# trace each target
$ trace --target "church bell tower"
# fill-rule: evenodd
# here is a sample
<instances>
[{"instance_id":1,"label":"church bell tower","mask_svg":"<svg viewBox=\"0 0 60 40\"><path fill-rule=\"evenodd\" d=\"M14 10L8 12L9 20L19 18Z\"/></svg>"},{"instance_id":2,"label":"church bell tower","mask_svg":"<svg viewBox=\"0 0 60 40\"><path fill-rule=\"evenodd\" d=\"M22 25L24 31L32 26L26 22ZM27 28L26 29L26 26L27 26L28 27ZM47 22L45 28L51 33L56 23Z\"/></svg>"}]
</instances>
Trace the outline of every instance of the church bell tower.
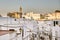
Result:
<instances>
[{"instance_id":1,"label":"church bell tower","mask_svg":"<svg viewBox=\"0 0 60 40\"><path fill-rule=\"evenodd\" d=\"M22 7L20 5L20 18L22 18Z\"/></svg>"}]
</instances>

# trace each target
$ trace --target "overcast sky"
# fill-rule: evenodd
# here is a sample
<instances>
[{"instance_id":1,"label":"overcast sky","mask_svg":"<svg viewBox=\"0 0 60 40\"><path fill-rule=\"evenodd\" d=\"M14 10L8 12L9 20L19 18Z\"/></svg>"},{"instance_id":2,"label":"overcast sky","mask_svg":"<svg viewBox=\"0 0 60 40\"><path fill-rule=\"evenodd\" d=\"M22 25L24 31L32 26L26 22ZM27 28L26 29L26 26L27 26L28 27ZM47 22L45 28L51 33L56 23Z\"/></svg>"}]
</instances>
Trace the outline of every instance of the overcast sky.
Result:
<instances>
[{"instance_id":1,"label":"overcast sky","mask_svg":"<svg viewBox=\"0 0 60 40\"><path fill-rule=\"evenodd\" d=\"M0 0L0 14L5 15L9 12L15 11L19 11L19 8L21 4L23 8L23 12L28 12L32 11L37 12L51 12L56 10L60 10L60 0Z\"/></svg>"}]
</instances>

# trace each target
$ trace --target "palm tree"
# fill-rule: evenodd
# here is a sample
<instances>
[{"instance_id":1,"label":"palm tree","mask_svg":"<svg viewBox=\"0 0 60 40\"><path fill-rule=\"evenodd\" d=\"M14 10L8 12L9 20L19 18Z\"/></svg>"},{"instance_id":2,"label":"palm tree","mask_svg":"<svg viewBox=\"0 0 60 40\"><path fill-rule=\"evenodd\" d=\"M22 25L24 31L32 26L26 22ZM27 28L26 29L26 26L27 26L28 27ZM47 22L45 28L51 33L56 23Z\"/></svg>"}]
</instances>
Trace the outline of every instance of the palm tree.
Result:
<instances>
[{"instance_id":1,"label":"palm tree","mask_svg":"<svg viewBox=\"0 0 60 40\"><path fill-rule=\"evenodd\" d=\"M13 13L8 13L7 16L13 18L15 18L15 14ZM15 21L17 20L15 19L14 19Z\"/></svg>"},{"instance_id":2,"label":"palm tree","mask_svg":"<svg viewBox=\"0 0 60 40\"><path fill-rule=\"evenodd\" d=\"M7 16L11 17L12 16L11 13L8 13Z\"/></svg>"},{"instance_id":3,"label":"palm tree","mask_svg":"<svg viewBox=\"0 0 60 40\"><path fill-rule=\"evenodd\" d=\"M43 19L45 18L45 16L41 14L40 13L40 18Z\"/></svg>"},{"instance_id":4,"label":"palm tree","mask_svg":"<svg viewBox=\"0 0 60 40\"><path fill-rule=\"evenodd\" d=\"M14 18L14 13L8 13L7 16Z\"/></svg>"},{"instance_id":5,"label":"palm tree","mask_svg":"<svg viewBox=\"0 0 60 40\"><path fill-rule=\"evenodd\" d=\"M58 12L60 13L60 10L55 10L55 13Z\"/></svg>"}]
</instances>

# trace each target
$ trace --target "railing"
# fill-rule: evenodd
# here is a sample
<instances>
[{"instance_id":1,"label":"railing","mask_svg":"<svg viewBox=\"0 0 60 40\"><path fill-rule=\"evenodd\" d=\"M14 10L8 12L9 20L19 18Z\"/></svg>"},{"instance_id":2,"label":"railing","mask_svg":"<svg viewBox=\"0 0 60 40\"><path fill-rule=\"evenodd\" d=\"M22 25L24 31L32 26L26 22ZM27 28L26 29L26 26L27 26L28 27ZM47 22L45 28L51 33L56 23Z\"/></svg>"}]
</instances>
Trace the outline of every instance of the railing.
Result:
<instances>
[{"instance_id":1,"label":"railing","mask_svg":"<svg viewBox=\"0 0 60 40\"><path fill-rule=\"evenodd\" d=\"M28 35L22 39L26 40L30 40L30 37L33 35L30 34Z\"/></svg>"}]
</instances>

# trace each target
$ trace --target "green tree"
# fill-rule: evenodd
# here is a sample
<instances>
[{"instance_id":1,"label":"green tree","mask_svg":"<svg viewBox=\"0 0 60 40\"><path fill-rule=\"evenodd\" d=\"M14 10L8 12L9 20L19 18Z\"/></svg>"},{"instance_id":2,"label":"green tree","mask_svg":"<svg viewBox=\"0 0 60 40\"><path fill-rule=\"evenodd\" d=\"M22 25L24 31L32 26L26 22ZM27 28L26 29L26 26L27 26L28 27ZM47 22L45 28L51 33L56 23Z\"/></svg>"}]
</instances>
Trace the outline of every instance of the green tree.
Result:
<instances>
[{"instance_id":1,"label":"green tree","mask_svg":"<svg viewBox=\"0 0 60 40\"><path fill-rule=\"evenodd\" d=\"M43 19L45 18L45 16L41 14L40 13L40 18Z\"/></svg>"}]
</instances>

